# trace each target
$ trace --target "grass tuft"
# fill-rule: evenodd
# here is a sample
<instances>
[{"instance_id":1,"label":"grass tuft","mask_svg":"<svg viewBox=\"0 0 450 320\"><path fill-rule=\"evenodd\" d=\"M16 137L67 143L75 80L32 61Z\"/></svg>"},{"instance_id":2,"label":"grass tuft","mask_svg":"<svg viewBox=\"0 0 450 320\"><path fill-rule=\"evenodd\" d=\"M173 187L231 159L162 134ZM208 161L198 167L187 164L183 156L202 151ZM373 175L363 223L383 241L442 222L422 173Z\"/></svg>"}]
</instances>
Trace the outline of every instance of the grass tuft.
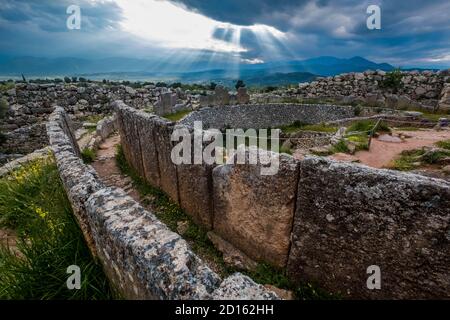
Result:
<instances>
[{"instance_id":1,"label":"grass tuft","mask_svg":"<svg viewBox=\"0 0 450 320\"><path fill-rule=\"evenodd\" d=\"M163 116L167 119L175 122L180 120L193 111L189 110L182 110L175 113Z\"/></svg>"},{"instance_id":2,"label":"grass tuft","mask_svg":"<svg viewBox=\"0 0 450 320\"><path fill-rule=\"evenodd\" d=\"M56 299L60 300L71 299L112 299L112 293L107 280L100 266L95 263L85 242L82 234L74 218L71 207L63 188L57 168L52 158L43 160L37 160L15 171L5 178L0 179L0 227L14 230L18 237L17 242L18 253L10 248L0 246L0 299ZM70 265L78 265L81 270L81 290L68 290L66 282L69 275L65 272Z\"/></svg>"},{"instance_id":3,"label":"grass tuft","mask_svg":"<svg viewBox=\"0 0 450 320\"><path fill-rule=\"evenodd\" d=\"M85 164L89 164L95 161L96 155L95 151L89 148L84 148L81 153L81 157L83 161Z\"/></svg>"}]
</instances>

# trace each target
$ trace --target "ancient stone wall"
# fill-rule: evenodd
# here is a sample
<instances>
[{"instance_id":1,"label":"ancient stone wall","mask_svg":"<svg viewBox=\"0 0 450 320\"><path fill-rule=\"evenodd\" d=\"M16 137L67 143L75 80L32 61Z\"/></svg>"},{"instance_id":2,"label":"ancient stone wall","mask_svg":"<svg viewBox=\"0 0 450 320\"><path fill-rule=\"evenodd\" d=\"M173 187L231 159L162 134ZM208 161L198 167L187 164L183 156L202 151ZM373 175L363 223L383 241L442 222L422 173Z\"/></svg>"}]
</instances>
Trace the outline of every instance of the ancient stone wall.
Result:
<instances>
[{"instance_id":1,"label":"ancient stone wall","mask_svg":"<svg viewBox=\"0 0 450 320\"><path fill-rule=\"evenodd\" d=\"M111 114L110 103L118 99L123 100L130 106L143 109L147 108L151 109L161 95L168 94L174 96L174 102L179 102L177 107L181 109L190 107L189 103L183 104L177 97L189 98L178 90L174 93L164 93L169 89L156 87L151 85L136 89L122 85L104 85L96 83L88 83L66 84L58 83L49 84L17 83L14 88L1 93L0 99L5 100L8 106L8 110L4 118L0 119L0 132L5 135L6 141L0 145L0 154L27 154L48 144L47 138L45 134L45 124L55 105L62 106L72 119L82 119L87 116Z\"/></svg>"},{"instance_id":2,"label":"ancient stone wall","mask_svg":"<svg viewBox=\"0 0 450 320\"><path fill-rule=\"evenodd\" d=\"M182 125L193 126L194 121L202 121L204 129L212 128L221 130L228 128L237 128L246 129L250 128L257 129L265 129L278 127L291 124L296 121L300 121L304 123L318 123L352 117L355 115L353 107L326 105L310 105L288 104L269 104L265 105L250 105L226 106L218 108L203 108L190 114L180 121Z\"/></svg>"},{"instance_id":3,"label":"ancient stone wall","mask_svg":"<svg viewBox=\"0 0 450 320\"><path fill-rule=\"evenodd\" d=\"M426 71L421 72L415 71L402 71L401 85L396 91L389 87L383 87L383 82L386 78L386 72L382 71L367 71L363 73L351 73L338 75L331 77L322 77L310 83L301 84L297 94L302 97L309 98L328 97L342 99L343 102L350 103L362 103L375 106L402 109L408 107L424 108L432 110L437 109L438 105L444 85L450 78L450 74L448 70L438 72Z\"/></svg>"},{"instance_id":4,"label":"ancient stone wall","mask_svg":"<svg viewBox=\"0 0 450 320\"><path fill-rule=\"evenodd\" d=\"M242 253L239 257L287 268L289 276L296 281L315 282L329 291L353 298L390 298L449 297L450 280L448 276L450 231L450 184L442 180L326 160L315 157L300 161L282 153L278 174L271 176L261 176L261 165L224 164L219 166L193 165L175 166L176 175L169 175L166 185L160 183L159 187L168 193L176 194L175 200L200 224L211 230L210 237L215 243L233 247ZM161 152L170 152L169 137L174 127L187 126L195 120L203 120L210 126L221 123L249 127L257 127L268 122L266 118L256 124L243 122L242 118L246 119L246 108L255 112L254 106L236 107L224 107L216 110L204 109L175 124L118 103L122 141L127 157L131 164L145 168L143 176L147 177L150 170L161 173L161 158L167 167L171 158L161 156ZM382 290L371 291L366 288L367 267L378 264L382 273ZM331 118L345 117L351 113L347 108L331 109ZM274 117L277 126L283 118L289 123L303 118ZM152 160L151 155L156 148L158 161ZM135 130L134 123L139 123L140 137ZM326 113L325 108L319 106L319 114ZM219 110L225 110L226 116L220 116ZM237 123L223 121L229 117ZM152 129L156 123L164 128ZM312 123L317 115L308 118ZM305 112L301 105L299 115ZM166 144L161 149L159 143ZM245 112L242 117L238 111Z\"/></svg>"},{"instance_id":5,"label":"ancient stone wall","mask_svg":"<svg viewBox=\"0 0 450 320\"><path fill-rule=\"evenodd\" d=\"M94 255L98 257L111 283L121 296L130 299L278 299L274 293L255 283L249 278L237 273L223 280L206 265L198 256L193 253L186 242L177 234L171 231L152 214L138 204L121 189L105 187L92 167L85 165L77 155L76 144L70 131L70 121L62 108L57 107L47 123L47 130L51 148L54 153L62 181L78 222Z\"/></svg>"}]
</instances>

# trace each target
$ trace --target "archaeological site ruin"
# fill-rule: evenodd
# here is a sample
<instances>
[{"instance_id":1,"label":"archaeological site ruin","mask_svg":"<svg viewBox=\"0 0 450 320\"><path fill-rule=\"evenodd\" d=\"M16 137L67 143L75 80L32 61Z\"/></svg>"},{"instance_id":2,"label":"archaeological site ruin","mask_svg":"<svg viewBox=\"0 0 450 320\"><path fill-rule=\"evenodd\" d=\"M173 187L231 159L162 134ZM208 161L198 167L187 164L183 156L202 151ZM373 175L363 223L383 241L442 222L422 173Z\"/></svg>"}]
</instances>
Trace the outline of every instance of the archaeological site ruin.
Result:
<instances>
[{"instance_id":1,"label":"archaeological site ruin","mask_svg":"<svg viewBox=\"0 0 450 320\"><path fill-rule=\"evenodd\" d=\"M403 316L445 314L450 301L450 1L262 0L0 0L0 309L15 316L39 317L80 318L129 318L139 311L148 319L270 319L313 318L384 317L397 307Z\"/></svg>"},{"instance_id":2,"label":"archaeological site ruin","mask_svg":"<svg viewBox=\"0 0 450 320\"><path fill-rule=\"evenodd\" d=\"M378 85L387 75L381 70L325 78L294 88L267 93L253 92L240 88L233 94L221 85L203 95L186 90L148 85L137 88L91 82L68 84L18 83L1 94L9 109L0 121L2 132L0 176L6 179L20 168L41 158L53 157L76 220L92 255L101 266L115 293L127 299L213 299L293 299L292 288L309 284L335 297L345 299L450 299L450 206L449 145L450 76L449 72L403 72L403 88L395 93ZM223 134L229 130L268 129L279 133L275 142L281 147L277 152L261 149L244 141L244 164L232 162L238 154L226 153L224 163L174 163L172 153L179 140L173 138L175 131L182 130L190 143L195 144L195 125L200 122L205 136L211 129ZM290 287L284 288L252 278L259 266L268 266L286 277ZM266 163L250 163L251 151L277 158L276 174L263 174ZM381 269L382 291L368 288L368 270L374 265ZM421 147L407 170L387 165L411 155L413 147ZM160 204L164 202L172 209L163 213ZM222 273L218 260L232 272ZM193 230L201 230L203 237L192 236ZM219 258L211 258L210 251L219 252ZM392 146L398 149L384 160ZM199 250L207 242L211 251ZM417 144L400 149L412 142Z\"/></svg>"}]
</instances>

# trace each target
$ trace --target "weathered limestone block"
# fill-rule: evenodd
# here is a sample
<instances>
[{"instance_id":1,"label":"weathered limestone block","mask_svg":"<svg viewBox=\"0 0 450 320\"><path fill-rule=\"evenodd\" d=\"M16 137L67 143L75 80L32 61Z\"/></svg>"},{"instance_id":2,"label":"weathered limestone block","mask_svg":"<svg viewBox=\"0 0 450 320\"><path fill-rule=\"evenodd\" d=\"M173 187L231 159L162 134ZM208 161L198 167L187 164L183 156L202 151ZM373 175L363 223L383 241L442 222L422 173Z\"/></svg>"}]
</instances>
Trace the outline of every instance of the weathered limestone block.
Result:
<instances>
[{"instance_id":1,"label":"weathered limestone block","mask_svg":"<svg viewBox=\"0 0 450 320\"><path fill-rule=\"evenodd\" d=\"M162 118L154 117L152 120L153 131L156 150L158 161L160 177L160 188L169 195L172 200L179 203L178 185L177 168L171 158L172 149L174 145L171 140L171 136L174 128L174 123Z\"/></svg>"},{"instance_id":2,"label":"weathered limestone block","mask_svg":"<svg viewBox=\"0 0 450 320\"><path fill-rule=\"evenodd\" d=\"M376 169L313 157L302 160L297 202L288 267L290 277L299 281L316 282L330 292L339 293L345 297L358 298L397 299L450 298L450 279L449 275L450 255L450 184L442 180L423 177L416 175ZM381 270L381 290L368 290L366 284L368 276L367 268L372 265L378 265Z\"/></svg>"},{"instance_id":3,"label":"weathered limestone block","mask_svg":"<svg viewBox=\"0 0 450 320\"><path fill-rule=\"evenodd\" d=\"M213 166L202 164L182 164L177 166L178 174L178 182L180 202L181 207L192 217L194 221L209 230L212 228L213 213L212 196L212 172Z\"/></svg>"},{"instance_id":4,"label":"weathered limestone block","mask_svg":"<svg viewBox=\"0 0 450 320\"><path fill-rule=\"evenodd\" d=\"M227 278L223 281L218 289L214 291L213 296L213 300L280 300L278 296L273 292L268 290L261 285L256 284L253 280L246 276L239 273L235 273Z\"/></svg>"},{"instance_id":5,"label":"weathered limestone block","mask_svg":"<svg viewBox=\"0 0 450 320\"><path fill-rule=\"evenodd\" d=\"M127 106L121 102L117 102L116 107L118 117L117 121L119 132L121 139L121 145L126 158L129 163L141 176L145 176L142 159L141 153L139 133L137 126L136 110L131 108Z\"/></svg>"},{"instance_id":6,"label":"weathered limestone block","mask_svg":"<svg viewBox=\"0 0 450 320\"><path fill-rule=\"evenodd\" d=\"M240 104L248 104L250 101L250 96L247 92L247 89L244 87L239 87L237 93L237 102Z\"/></svg>"},{"instance_id":7,"label":"weathered limestone block","mask_svg":"<svg viewBox=\"0 0 450 320\"><path fill-rule=\"evenodd\" d=\"M438 109L444 111L450 111L450 84L445 84L441 94L441 98L438 104Z\"/></svg>"},{"instance_id":8,"label":"weathered limestone block","mask_svg":"<svg viewBox=\"0 0 450 320\"><path fill-rule=\"evenodd\" d=\"M220 278L193 253L186 242L177 234L171 231L152 214L144 209L133 200L122 190L115 188L104 188L91 196L87 202L87 212L92 225L96 247L101 249L99 253L102 262L109 277L125 296L130 299L168 299L172 300L187 299L210 299L212 291L220 285Z\"/></svg>"},{"instance_id":9,"label":"weathered limestone block","mask_svg":"<svg viewBox=\"0 0 450 320\"><path fill-rule=\"evenodd\" d=\"M107 117L106 117L98 122L96 126L96 134L103 140L110 136L116 129L117 131L117 116L115 113L114 115Z\"/></svg>"},{"instance_id":10,"label":"weathered limestone block","mask_svg":"<svg viewBox=\"0 0 450 320\"><path fill-rule=\"evenodd\" d=\"M292 226L294 211L299 169L298 164L292 157L285 155L280 155L278 173L274 175L261 175L261 165L239 164L218 166L213 171L214 195L214 232L256 261L265 261L282 268L286 264L289 247L289 239Z\"/></svg>"},{"instance_id":11,"label":"weathered limestone block","mask_svg":"<svg viewBox=\"0 0 450 320\"><path fill-rule=\"evenodd\" d=\"M154 132L154 121L155 116L144 112L137 112L137 124L139 136L139 142L141 147L144 176L147 182L156 187L161 188L161 183L158 156L157 149L157 143L155 139Z\"/></svg>"},{"instance_id":12,"label":"weathered limestone block","mask_svg":"<svg viewBox=\"0 0 450 320\"><path fill-rule=\"evenodd\" d=\"M213 202L212 195L213 191L212 180L212 170L216 165L209 165L204 163L200 164L194 164L192 160L194 159L194 144L193 133L187 127L179 126L174 128L190 131L189 136L183 139L190 139L192 148L190 154L191 164L183 164L177 165L178 187L181 207L191 216L196 223L203 226L208 230L212 229L213 217Z\"/></svg>"},{"instance_id":13,"label":"weathered limestone block","mask_svg":"<svg viewBox=\"0 0 450 320\"><path fill-rule=\"evenodd\" d=\"M160 94L158 102L155 105L155 113L160 116L163 116L169 114L173 112L173 106L175 106L177 99L177 95L170 92Z\"/></svg>"},{"instance_id":14,"label":"weathered limestone block","mask_svg":"<svg viewBox=\"0 0 450 320\"><path fill-rule=\"evenodd\" d=\"M228 90L225 87L218 85L215 88L215 105L221 106L228 105L230 99Z\"/></svg>"}]
</instances>

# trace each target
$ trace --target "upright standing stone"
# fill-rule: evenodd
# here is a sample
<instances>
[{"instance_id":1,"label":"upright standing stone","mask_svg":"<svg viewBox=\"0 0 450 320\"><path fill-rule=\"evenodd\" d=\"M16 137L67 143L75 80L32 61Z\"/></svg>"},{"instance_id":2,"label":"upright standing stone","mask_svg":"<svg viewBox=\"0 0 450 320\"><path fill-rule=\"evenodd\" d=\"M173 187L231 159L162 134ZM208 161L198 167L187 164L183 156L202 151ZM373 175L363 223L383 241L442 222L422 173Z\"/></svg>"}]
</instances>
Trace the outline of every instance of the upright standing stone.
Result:
<instances>
[{"instance_id":1,"label":"upright standing stone","mask_svg":"<svg viewBox=\"0 0 450 320\"><path fill-rule=\"evenodd\" d=\"M218 85L217 85L215 89L215 104L219 106L221 106L228 105L230 99L228 91L225 87Z\"/></svg>"},{"instance_id":2,"label":"upright standing stone","mask_svg":"<svg viewBox=\"0 0 450 320\"><path fill-rule=\"evenodd\" d=\"M250 101L250 97L248 93L247 94L247 90L245 87L242 87L238 88L237 96L237 100L239 104L248 104Z\"/></svg>"},{"instance_id":3,"label":"upright standing stone","mask_svg":"<svg viewBox=\"0 0 450 320\"><path fill-rule=\"evenodd\" d=\"M238 164L217 166L213 171L214 213L214 232L256 261L264 261L283 268L286 264L290 242L290 236L293 220L299 169L298 163L292 157L285 155L279 155L279 171L274 175L261 175L262 165Z\"/></svg>"},{"instance_id":4,"label":"upright standing stone","mask_svg":"<svg viewBox=\"0 0 450 320\"><path fill-rule=\"evenodd\" d=\"M155 113L160 116L163 116L172 113L173 111L172 109L175 104L176 100L176 94L173 94L169 92L168 92L160 94L158 102L155 105Z\"/></svg>"}]
</instances>

